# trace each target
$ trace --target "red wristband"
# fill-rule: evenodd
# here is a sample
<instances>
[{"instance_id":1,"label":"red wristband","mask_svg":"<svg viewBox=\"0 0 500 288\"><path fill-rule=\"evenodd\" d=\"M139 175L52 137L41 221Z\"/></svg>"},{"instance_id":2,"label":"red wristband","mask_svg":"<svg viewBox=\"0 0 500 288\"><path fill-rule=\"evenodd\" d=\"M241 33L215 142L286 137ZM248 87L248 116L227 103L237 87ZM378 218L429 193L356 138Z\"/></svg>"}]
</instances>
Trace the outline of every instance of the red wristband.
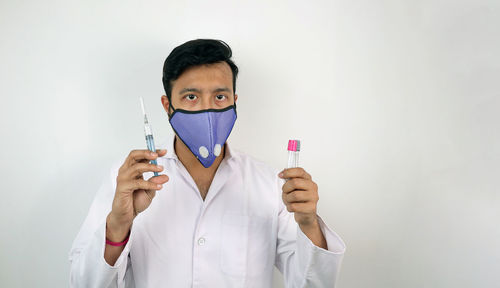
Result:
<instances>
[{"instance_id":1,"label":"red wristband","mask_svg":"<svg viewBox=\"0 0 500 288\"><path fill-rule=\"evenodd\" d=\"M113 246L122 246L126 244L128 242L130 234L128 234L125 240L121 242L113 242L109 240L106 237L106 244Z\"/></svg>"}]
</instances>

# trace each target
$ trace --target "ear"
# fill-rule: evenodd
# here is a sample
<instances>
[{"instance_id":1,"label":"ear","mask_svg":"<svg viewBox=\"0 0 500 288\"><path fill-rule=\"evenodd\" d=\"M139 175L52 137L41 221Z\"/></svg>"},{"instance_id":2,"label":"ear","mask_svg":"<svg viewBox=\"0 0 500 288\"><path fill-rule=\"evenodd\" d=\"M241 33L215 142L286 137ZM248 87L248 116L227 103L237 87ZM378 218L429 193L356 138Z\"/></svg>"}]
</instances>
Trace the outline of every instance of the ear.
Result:
<instances>
[{"instance_id":1,"label":"ear","mask_svg":"<svg viewBox=\"0 0 500 288\"><path fill-rule=\"evenodd\" d=\"M236 94L234 94L234 102L236 105L237 98L238 100L238 95Z\"/></svg>"},{"instance_id":2,"label":"ear","mask_svg":"<svg viewBox=\"0 0 500 288\"><path fill-rule=\"evenodd\" d=\"M168 114L169 114L169 110L170 104L167 96L166 95L162 95L161 98L162 105L164 109L167 113Z\"/></svg>"}]
</instances>

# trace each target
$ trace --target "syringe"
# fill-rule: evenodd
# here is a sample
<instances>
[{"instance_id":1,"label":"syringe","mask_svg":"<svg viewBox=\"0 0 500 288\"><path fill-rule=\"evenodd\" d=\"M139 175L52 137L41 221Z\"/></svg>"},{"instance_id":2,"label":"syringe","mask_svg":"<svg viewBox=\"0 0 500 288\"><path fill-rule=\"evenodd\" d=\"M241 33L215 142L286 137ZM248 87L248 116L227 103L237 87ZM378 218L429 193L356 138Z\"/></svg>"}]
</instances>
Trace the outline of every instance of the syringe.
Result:
<instances>
[{"instance_id":1,"label":"syringe","mask_svg":"<svg viewBox=\"0 0 500 288\"><path fill-rule=\"evenodd\" d=\"M148 121L145 110L144 102L142 97L140 97L140 101L142 110L144 117L144 127L145 137L147 145L148 150L153 151L151 152L156 152L153 136L152 132L152 128ZM150 163L156 165L157 165L157 161L155 160L151 160ZM154 172L154 176L159 176L158 172Z\"/></svg>"},{"instance_id":2,"label":"syringe","mask_svg":"<svg viewBox=\"0 0 500 288\"><path fill-rule=\"evenodd\" d=\"M300 140L289 140L288 145L288 163L287 168L295 168L299 166L299 158L300 144Z\"/></svg>"}]
</instances>

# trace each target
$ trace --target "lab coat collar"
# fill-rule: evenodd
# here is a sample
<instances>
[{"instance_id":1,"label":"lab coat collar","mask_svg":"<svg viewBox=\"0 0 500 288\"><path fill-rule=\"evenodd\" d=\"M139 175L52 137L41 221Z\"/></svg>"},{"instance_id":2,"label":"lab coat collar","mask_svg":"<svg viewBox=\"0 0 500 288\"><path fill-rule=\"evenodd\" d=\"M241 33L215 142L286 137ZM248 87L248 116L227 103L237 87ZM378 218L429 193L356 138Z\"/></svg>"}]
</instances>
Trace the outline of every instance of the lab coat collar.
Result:
<instances>
[{"instance_id":1,"label":"lab coat collar","mask_svg":"<svg viewBox=\"0 0 500 288\"><path fill-rule=\"evenodd\" d=\"M209 205L211 202L221 189L231 177L232 174L237 166L235 163L237 152L231 149L226 140L225 147L225 153L224 158L221 162L215 174L212 182L209 189L207 196L204 201L205 205ZM161 146L167 148L167 154L161 158L170 159L174 159L177 163L177 167L181 170L181 174L184 178L192 187L196 191L198 191L198 188L195 183L191 176L183 165L179 160L175 152L174 146L175 136L173 139L166 142L166 145ZM203 201L201 197L198 192L198 196L200 196L200 200Z\"/></svg>"}]
</instances>

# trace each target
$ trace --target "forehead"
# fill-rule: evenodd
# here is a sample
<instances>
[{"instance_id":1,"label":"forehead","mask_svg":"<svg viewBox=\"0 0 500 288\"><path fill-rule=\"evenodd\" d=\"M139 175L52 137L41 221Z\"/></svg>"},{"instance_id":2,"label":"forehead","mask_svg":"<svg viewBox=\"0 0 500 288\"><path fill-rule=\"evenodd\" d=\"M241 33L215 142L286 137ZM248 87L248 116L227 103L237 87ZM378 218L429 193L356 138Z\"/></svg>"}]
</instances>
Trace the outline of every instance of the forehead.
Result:
<instances>
[{"instance_id":1,"label":"forehead","mask_svg":"<svg viewBox=\"0 0 500 288\"><path fill-rule=\"evenodd\" d=\"M225 62L217 62L219 63L205 64L188 68L173 82L172 91L178 91L185 88L196 88L201 89L206 88L210 88L214 86L225 86L232 90L232 72L230 66Z\"/></svg>"}]
</instances>

